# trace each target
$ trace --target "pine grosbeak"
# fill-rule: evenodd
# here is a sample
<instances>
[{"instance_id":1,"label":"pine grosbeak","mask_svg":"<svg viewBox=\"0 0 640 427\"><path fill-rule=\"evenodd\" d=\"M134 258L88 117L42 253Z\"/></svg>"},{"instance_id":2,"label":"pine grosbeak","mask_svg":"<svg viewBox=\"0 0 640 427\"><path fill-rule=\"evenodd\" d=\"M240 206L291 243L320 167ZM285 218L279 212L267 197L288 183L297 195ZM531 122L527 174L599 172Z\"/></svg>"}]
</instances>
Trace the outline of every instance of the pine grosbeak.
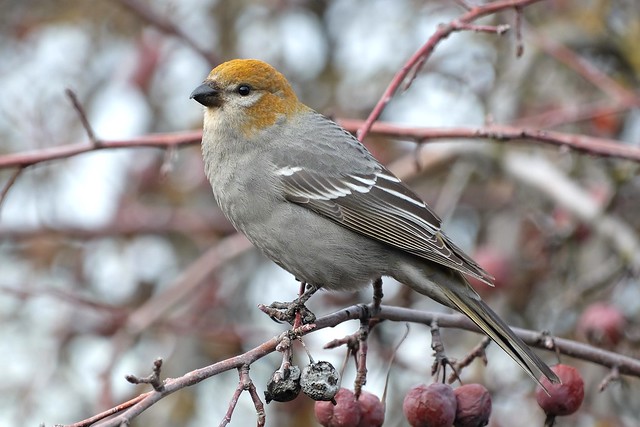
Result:
<instances>
[{"instance_id":1,"label":"pine grosbeak","mask_svg":"<svg viewBox=\"0 0 640 427\"><path fill-rule=\"evenodd\" d=\"M383 276L390 276L420 293L465 314L536 380L540 372L555 383L557 377L541 359L529 349L481 299L463 276L468 275L490 284L492 278L441 231L441 219L412 191L373 157L361 143L339 125L301 103L284 76L268 64L257 60L233 60L217 66L190 96L205 107L202 146L206 174L211 184L216 201L230 222L268 257L304 283L331 290L356 290Z\"/></svg>"}]
</instances>

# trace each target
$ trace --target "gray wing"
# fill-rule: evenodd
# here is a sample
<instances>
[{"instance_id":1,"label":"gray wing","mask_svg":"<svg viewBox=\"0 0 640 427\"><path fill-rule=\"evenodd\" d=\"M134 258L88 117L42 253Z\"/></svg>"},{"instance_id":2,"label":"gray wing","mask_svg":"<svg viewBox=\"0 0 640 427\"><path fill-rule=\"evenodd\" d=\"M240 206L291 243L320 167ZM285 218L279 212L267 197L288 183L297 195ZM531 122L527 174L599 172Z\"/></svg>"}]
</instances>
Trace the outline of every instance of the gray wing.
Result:
<instances>
[{"instance_id":1,"label":"gray wing","mask_svg":"<svg viewBox=\"0 0 640 427\"><path fill-rule=\"evenodd\" d=\"M353 154L359 154L358 163L366 162L368 167L362 168L357 172L322 171L290 165L284 166L277 171L281 178L285 198L289 201L308 208L355 232L415 255L470 275L491 285L492 277L449 240L441 231L441 220L420 198L389 171L376 161L366 149L354 138L349 144Z\"/></svg>"}]
</instances>

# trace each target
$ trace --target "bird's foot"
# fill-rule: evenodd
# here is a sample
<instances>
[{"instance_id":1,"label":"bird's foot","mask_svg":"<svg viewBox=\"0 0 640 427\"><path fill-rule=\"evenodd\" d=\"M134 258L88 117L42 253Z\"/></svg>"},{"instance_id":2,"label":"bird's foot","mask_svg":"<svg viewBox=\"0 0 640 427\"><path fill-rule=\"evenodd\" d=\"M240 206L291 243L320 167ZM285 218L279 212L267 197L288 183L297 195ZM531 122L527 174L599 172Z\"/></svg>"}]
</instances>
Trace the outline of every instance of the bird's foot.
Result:
<instances>
[{"instance_id":1,"label":"bird's foot","mask_svg":"<svg viewBox=\"0 0 640 427\"><path fill-rule=\"evenodd\" d=\"M315 322L316 316L304 305L309 299L318 289L318 288L310 284L299 297L290 302L274 302L267 306L261 305L260 309L271 317L274 321L281 322L287 322L295 327Z\"/></svg>"}]
</instances>

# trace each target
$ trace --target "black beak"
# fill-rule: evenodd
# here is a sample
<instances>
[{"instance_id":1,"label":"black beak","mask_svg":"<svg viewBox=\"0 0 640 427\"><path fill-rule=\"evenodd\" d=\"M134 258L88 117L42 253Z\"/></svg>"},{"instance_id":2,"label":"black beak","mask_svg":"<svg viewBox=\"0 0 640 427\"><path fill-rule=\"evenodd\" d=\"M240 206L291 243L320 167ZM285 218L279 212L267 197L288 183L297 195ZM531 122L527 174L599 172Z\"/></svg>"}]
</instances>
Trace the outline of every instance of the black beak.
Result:
<instances>
[{"instance_id":1,"label":"black beak","mask_svg":"<svg viewBox=\"0 0 640 427\"><path fill-rule=\"evenodd\" d=\"M220 90L214 86L210 83L204 83L193 90L189 98L194 100L206 107L212 107L219 106L221 102L220 96Z\"/></svg>"}]
</instances>

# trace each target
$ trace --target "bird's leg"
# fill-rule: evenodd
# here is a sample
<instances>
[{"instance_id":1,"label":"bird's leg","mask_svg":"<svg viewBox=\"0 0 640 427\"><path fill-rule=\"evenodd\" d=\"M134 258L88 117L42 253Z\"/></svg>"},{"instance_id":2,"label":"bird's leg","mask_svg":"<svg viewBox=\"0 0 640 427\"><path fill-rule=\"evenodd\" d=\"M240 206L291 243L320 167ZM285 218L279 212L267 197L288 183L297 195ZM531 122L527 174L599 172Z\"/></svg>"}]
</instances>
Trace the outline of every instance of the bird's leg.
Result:
<instances>
[{"instance_id":1,"label":"bird's leg","mask_svg":"<svg viewBox=\"0 0 640 427\"><path fill-rule=\"evenodd\" d=\"M268 314L271 318L275 320L289 323L296 327L314 322L316 317L305 305L310 298L320 287L302 282L301 284L299 297L290 302L273 302L268 307L264 306L260 307L262 311Z\"/></svg>"},{"instance_id":2,"label":"bird's leg","mask_svg":"<svg viewBox=\"0 0 640 427\"><path fill-rule=\"evenodd\" d=\"M382 286L383 284L381 276L373 282L373 305L371 315L372 317L376 316L379 312L383 297L383 291Z\"/></svg>"}]
</instances>

